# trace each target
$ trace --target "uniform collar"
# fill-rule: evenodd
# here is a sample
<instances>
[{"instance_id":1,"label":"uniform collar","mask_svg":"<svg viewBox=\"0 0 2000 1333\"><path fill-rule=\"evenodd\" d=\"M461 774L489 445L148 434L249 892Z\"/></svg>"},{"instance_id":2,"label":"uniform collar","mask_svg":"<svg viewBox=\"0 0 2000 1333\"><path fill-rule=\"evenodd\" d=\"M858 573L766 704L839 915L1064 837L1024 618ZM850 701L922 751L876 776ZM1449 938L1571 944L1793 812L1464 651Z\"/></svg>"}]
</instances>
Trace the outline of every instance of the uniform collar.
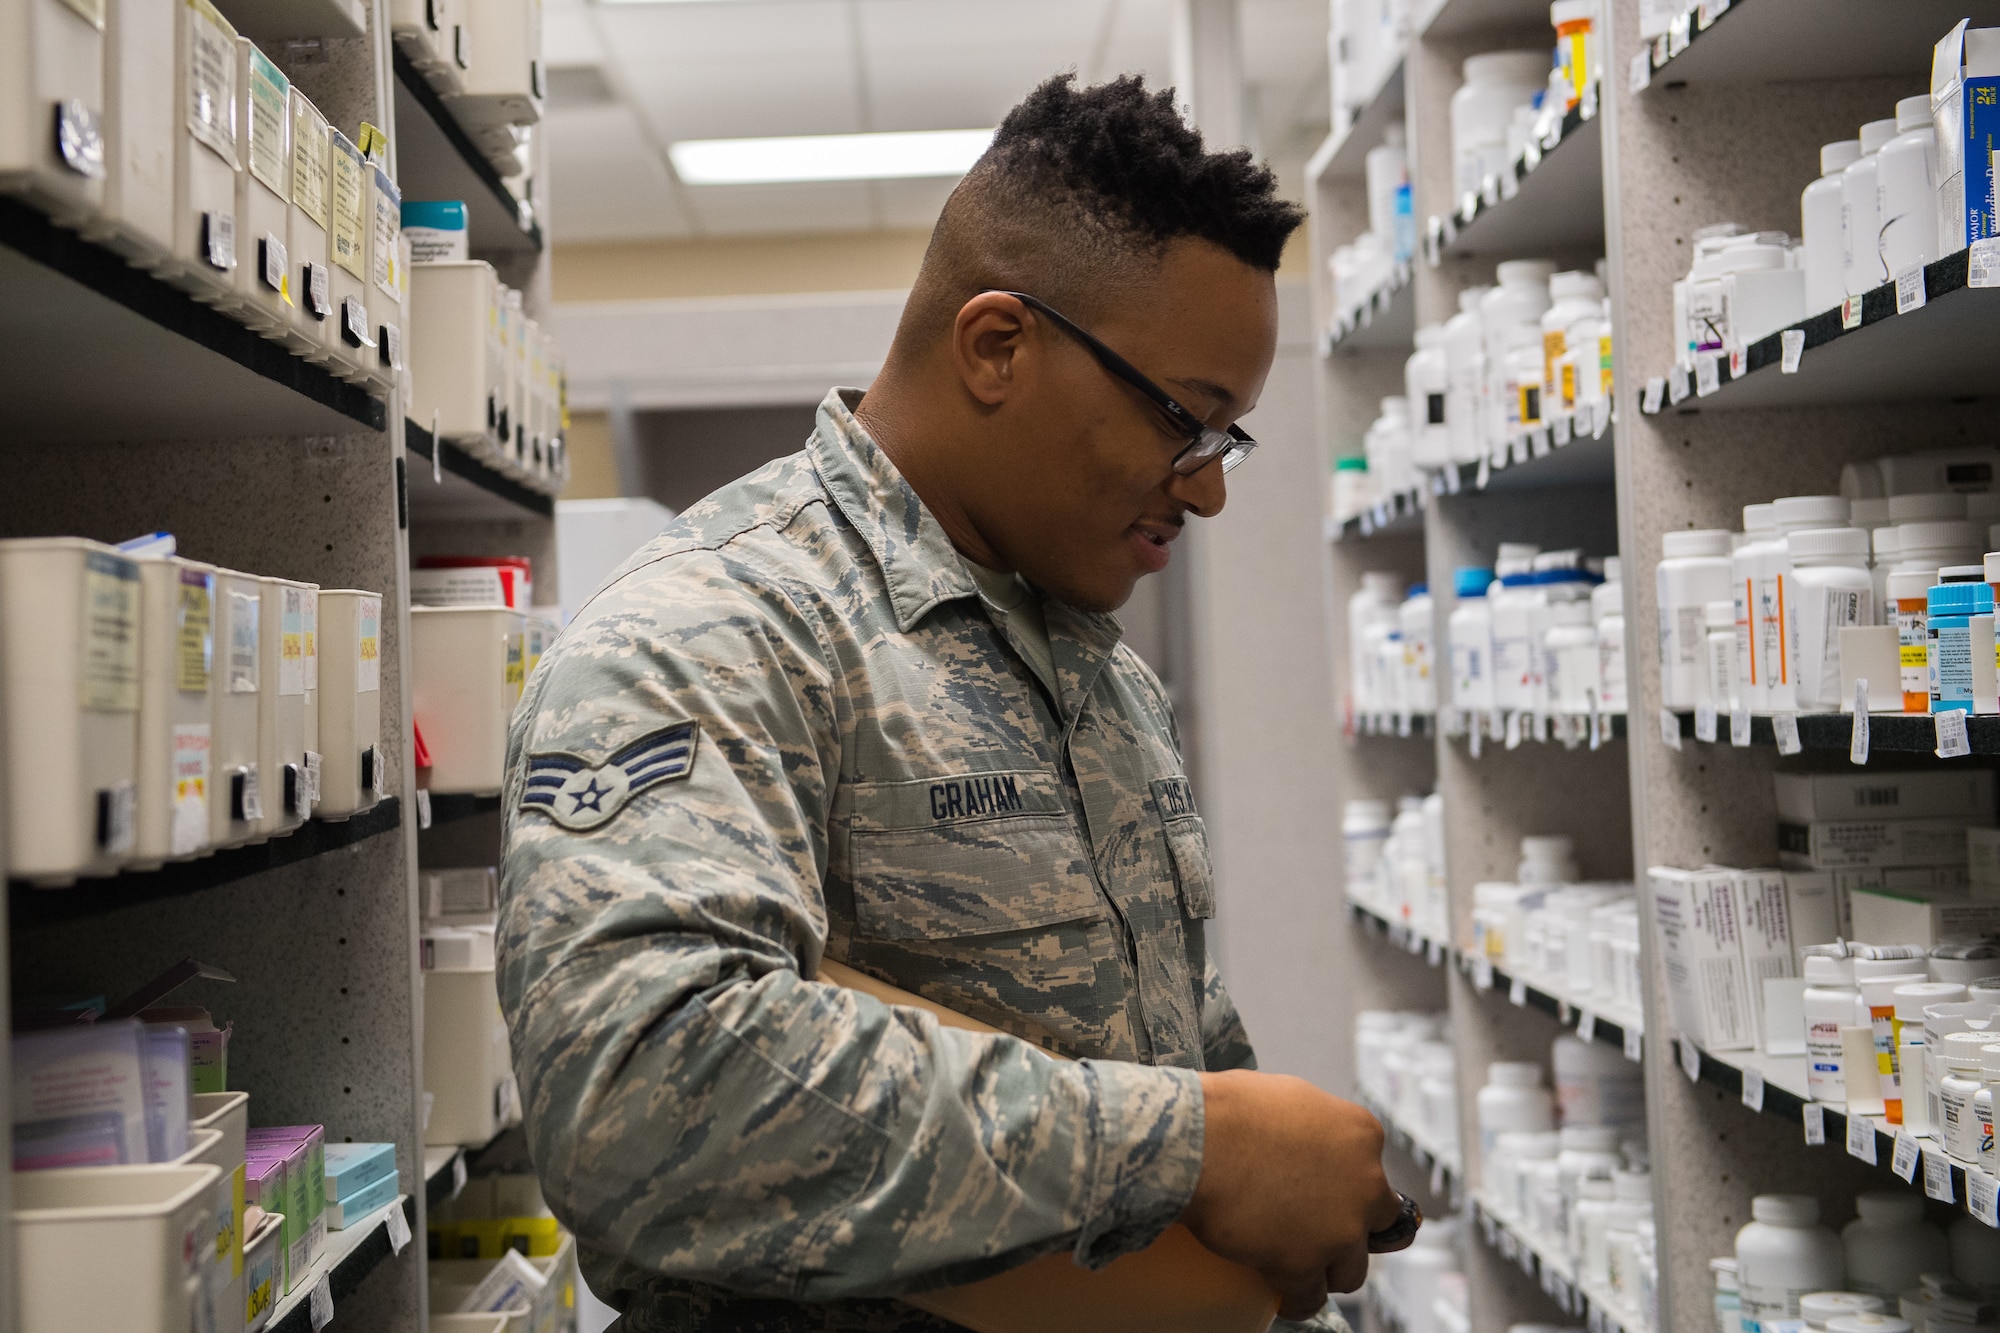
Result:
<instances>
[{"instance_id":1,"label":"uniform collar","mask_svg":"<svg viewBox=\"0 0 2000 1333\"><path fill-rule=\"evenodd\" d=\"M864 391L836 388L820 404L809 450L823 487L875 556L895 611L900 632L908 633L931 609L949 600L978 597L978 587L941 525L885 453L853 415ZM1123 636L1115 615L1080 611L1049 599L1044 609L1063 697L1063 712L1072 713Z\"/></svg>"}]
</instances>

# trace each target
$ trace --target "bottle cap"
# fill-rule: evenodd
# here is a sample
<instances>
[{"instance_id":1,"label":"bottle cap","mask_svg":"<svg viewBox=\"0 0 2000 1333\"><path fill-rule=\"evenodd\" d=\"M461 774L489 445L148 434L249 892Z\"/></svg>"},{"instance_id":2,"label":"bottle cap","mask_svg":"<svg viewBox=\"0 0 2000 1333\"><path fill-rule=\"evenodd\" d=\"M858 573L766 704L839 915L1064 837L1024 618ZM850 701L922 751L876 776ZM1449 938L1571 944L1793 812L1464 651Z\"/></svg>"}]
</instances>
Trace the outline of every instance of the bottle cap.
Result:
<instances>
[{"instance_id":1,"label":"bottle cap","mask_svg":"<svg viewBox=\"0 0 2000 1333\"><path fill-rule=\"evenodd\" d=\"M1773 534L1776 527L1775 509L1771 503L1744 505L1742 513L1743 530L1746 535L1756 538Z\"/></svg>"},{"instance_id":2,"label":"bottle cap","mask_svg":"<svg viewBox=\"0 0 2000 1333\"><path fill-rule=\"evenodd\" d=\"M1888 497L1888 510L1891 523L1902 523L1964 519L1967 515L1965 498L1956 492L1932 492L1900 495Z\"/></svg>"},{"instance_id":3,"label":"bottle cap","mask_svg":"<svg viewBox=\"0 0 2000 1333\"><path fill-rule=\"evenodd\" d=\"M1898 134L1924 128L1934 128L1929 94L1920 94L1915 96L1897 100L1895 107L1895 119Z\"/></svg>"},{"instance_id":4,"label":"bottle cap","mask_svg":"<svg viewBox=\"0 0 2000 1333\"><path fill-rule=\"evenodd\" d=\"M1883 1312L1886 1303L1879 1297L1862 1293L1842 1291L1808 1293L1799 1299L1800 1316L1812 1327L1817 1328L1825 1325L1830 1319L1855 1314Z\"/></svg>"},{"instance_id":5,"label":"bottle cap","mask_svg":"<svg viewBox=\"0 0 2000 1333\"><path fill-rule=\"evenodd\" d=\"M1897 1018L1907 1023L1922 1022L1924 1006L1947 1003L1960 1003L1966 999L1966 989L1963 983L1928 981L1897 986L1893 992Z\"/></svg>"},{"instance_id":6,"label":"bottle cap","mask_svg":"<svg viewBox=\"0 0 2000 1333\"><path fill-rule=\"evenodd\" d=\"M1983 550L1984 536L1977 524L1963 520L1902 522L1896 526L1899 553L1908 558L1915 552L1935 550Z\"/></svg>"},{"instance_id":7,"label":"bottle cap","mask_svg":"<svg viewBox=\"0 0 2000 1333\"><path fill-rule=\"evenodd\" d=\"M1938 583L1955 583L1984 582L1984 563L1947 566L1941 567L1938 572Z\"/></svg>"},{"instance_id":8,"label":"bottle cap","mask_svg":"<svg viewBox=\"0 0 2000 1333\"><path fill-rule=\"evenodd\" d=\"M1406 595L1405 601L1413 600L1420 597L1427 597L1429 593L1428 584L1420 582L1410 586Z\"/></svg>"},{"instance_id":9,"label":"bottle cap","mask_svg":"<svg viewBox=\"0 0 2000 1333\"><path fill-rule=\"evenodd\" d=\"M1820 149L1820 168L1823 176L1841 171L1860 156L1861 148L1859 139L1848 139L1825 145Z\"/></svg>"},{"instance_id":10,"label":"bottle cap","mask_svg":"<svg viewBox=\"0 0 2000 1333\"><path fill-rule=\"evenodd\" d=\"M1821 559L1847 557L1858 564L1865 563L1869 553L1870 535L1864 528L1830 527L1793 531L1786 536L1786 545L1794 559Z\"/></svg>"},{"instance_id":11,"label":"bottle cap","mask_svg":"<svg viewBox=\"0 0 2000 1333\"><path fill-rule=\"evenodd\" d=\"M1994 608L1993 587L1983 581L1941 583L1929 588L1927 611L1931 617L1990 614Z\"/></svg>"},{"instance_id":12,"label":"bottle cap","mask_svg":"<svg viewBox=\"0 0 2000 1333\"><path fill-rule=\"evenodd\" d=\"M1460 567L1454 573L1454 594L1458 599L1483 598L1494 578L1492 570L1484 567Z\"/></svg>"},{"instance_id":13,"label":"bottle cap","mask_svg":"<svg viewBox=\"0 0 2000 1333\"><path fill-rule=\"evenodd\" d=\"M1859 137L1862 157L1867 156L1876 152L1897 133L1896 121L1892 118L1868 122L1860 128Z\"/></svg>"},{"instance_id":14,"label":"bottle cap","mask_svg":"<svg viewBox=\"0 0 2000 1333\"><path fill-rule=\"evenodd\" d=\"M1729 553L1729 532L1717 529L1666 531L1662 536L1663 558L1726 557Z\"/></svg>"},{"instance_id":15,"label":"bottle cap","mask_svg":"<svg viewBox=\"0 0 2000 1333\"><path fill-rule=\"evenodd\" d=\"M1773 504L1774 521L1781 532L1846 526L1848 519L1848 501L1839 495L1788 496L1777 500Z\"/></svg>"},{"instance_id":16,"label":"bottle cap","mask_svg":"<svg viewBox=\"0 0 2000 1333\"><path fill-rule=\"evenodd\" d=\"M1620 1130L1615 1126L1566 1126L1558 1131L1560 1148L1565 1151L1616 1153L1619 1142Z\"/></svg>"},{"instance_id":17,"label":"bottle cap","mask_svg":"<svg viewBox=\"0 0 2000 1333\"><path fill-rule=\"evenodd\" d=\"M1752 1202L1752 1214L1755 1221L1773 1225L1803 1227L1816 1225L1820 1217L1820 1203L1814 1196L1797 1194L1768 1194L1756 1196Z\"/></svg>"},{"instance_id":18,"label":"bottle cap","mask_svg":"<svg viewBox=\"0 0 2000 1333\"><path fill-rule=\"evenodd\" d=\"M1858 1214L1864 1221L1903 1225L1914 1224L1922 1219L1924 1211L1924 1198L1913 1192L1869 1191L1857 1194L1855 1202Z\"/></svg>"},{"instance_id":19,"label":"bottle cap","mask_svg":"<svg viewBox=\"0 0 2000 1333\"><path fill-rule=\"evenodd\" d=\"M1733 629L1735 623L1734 606L1732 602L1719 600L1704 603L1704 625L1707 630L1726 629Z\"/></svg>"},{"instance_id":20,"label":"bottle cap","mask_svg":"<svg viewBox=\"0 0 2000 1333\"><path fill-rule=\"evenodd\" d=\"M1808 986L1832 988L1851 988L1854 982L1853 959L1815 954L1806 956L1803 961L1803 975Z\"/></svg>"},{"instance_id":21,"label":"bottle cap","mask_svg":"<svg viewBox=\"0 0 2000 1333\"><path fill-rule=\"evenodd\" d=\"M1982 568L1987 582L2000 581L2000 552L1991 552L1984 556Z\"/></svg>"},{"instance_id":22,"label":"bottle cap","mask_svg":"<svg viewBox=\"0 0 2000 1333\"><path fill-rule=\"evenodd\" d=\"M1913 1333L1913 1324L1908 1320L1896 1315L1870 1312L1835 1316L1825 1324L1826 1333Z\"/></svg>"},{"instance_id":23,"label":"bottle cap","mask_svg":"<svg viewBox=\"0 0 2000 1333\"><path fill-rule=\"evenodd\" d=\"M1491 1063L1488 1067L1488 1082L1490 1086L1537 1089L1541 1086L1541 1069L1539 1065L1529 1062L1500 1061Z\"/></svg>"},{"instance_id":24,"label":"bottle cap","mask_svg":"<svg viewBox=\"0 0 2000 1333\"><path fill-rule=\"evenodd\" d=\"M1892 571L1887 578L1887 597L1893 601L1927 599L1929 590L1935 578L1934 574L1922 571Z\"/></svg>"},{"instance_id":25,"label":"bottle cap","mask_svg":"<svg viewBox=\"0 0 2000 1333\"><path fill-rule=\"evenodd\" d=\"M1335 465L1335 472L1365 472L1367 468L1365 456L1345 456L1336 460Z\"/></svg>"}]
</instances>

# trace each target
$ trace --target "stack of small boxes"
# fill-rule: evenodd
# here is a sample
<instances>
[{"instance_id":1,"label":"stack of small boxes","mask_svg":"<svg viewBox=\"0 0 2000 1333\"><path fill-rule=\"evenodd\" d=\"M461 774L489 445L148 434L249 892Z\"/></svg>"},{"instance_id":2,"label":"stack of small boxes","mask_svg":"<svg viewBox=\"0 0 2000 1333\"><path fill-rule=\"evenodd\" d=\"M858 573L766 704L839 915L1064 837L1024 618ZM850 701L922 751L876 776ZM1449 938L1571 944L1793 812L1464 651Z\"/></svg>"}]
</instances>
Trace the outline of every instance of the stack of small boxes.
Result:
<instances>
[{"instance_id":1,"label":"stack of small boxes","mask_svg":"<svg viewBox=\"0 0 2000 1333\"><path fill-rule=\"evenodd\" d=\"M325 1215L326 1193L324 1129L322 1125L252 1128L247 1137L246 1201L269 1213L283 1214L273 1286L279 1295L292 1291L325 1249L327 1228Z\"/></svg>"}]
</instances>

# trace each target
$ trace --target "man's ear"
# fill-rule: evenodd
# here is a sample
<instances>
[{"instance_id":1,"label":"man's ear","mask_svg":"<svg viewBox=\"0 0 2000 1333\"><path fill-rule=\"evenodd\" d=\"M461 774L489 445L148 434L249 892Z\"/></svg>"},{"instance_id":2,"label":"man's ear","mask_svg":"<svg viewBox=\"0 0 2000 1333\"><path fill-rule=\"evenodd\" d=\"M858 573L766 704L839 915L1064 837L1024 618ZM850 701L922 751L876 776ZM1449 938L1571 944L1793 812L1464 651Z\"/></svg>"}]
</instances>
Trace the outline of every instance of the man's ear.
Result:
<instances>
[{"instance_id":1,"label":"man's ear","mask_svg":"<svg viewBox=\"0 0 2000 1333\"><path fill-rule=\"evenodd\" d=\"M1029 318L1033 318L1018 299L998 292L984 292L972 298L958 312L951 332L953 365L971 397L987 407L998 407L1015 391L1024 361L1034 355L1026 337Z\"/></svg>"}]
</instances>

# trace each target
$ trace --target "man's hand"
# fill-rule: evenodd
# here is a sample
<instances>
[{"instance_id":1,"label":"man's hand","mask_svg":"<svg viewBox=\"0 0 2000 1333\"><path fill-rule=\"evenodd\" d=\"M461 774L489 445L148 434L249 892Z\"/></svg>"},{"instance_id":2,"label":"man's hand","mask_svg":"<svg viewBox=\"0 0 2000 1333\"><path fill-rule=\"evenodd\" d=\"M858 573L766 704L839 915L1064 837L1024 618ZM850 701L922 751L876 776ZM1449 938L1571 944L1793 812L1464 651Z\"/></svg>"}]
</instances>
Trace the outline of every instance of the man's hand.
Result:
<instances>
[{"instance_id":1,"label":"man's hand","mask_svg":"<svg viewBox=\"0 0 2000 1333\"><path fill-rule=\"evenodd\" d=\"M1361 1107L1329 1095L1298 1078L1245 1071L1201 1074L1205 1105L1204 1157L1195 1193L1180 1219L1211 1251L1259 1271L1282 1296L1281 1316L1293 1320L1310 1318L1324 1307L1329 1292L1358 1289L1368 1273L1368 1237L1397 1223L1402 1197L1388 1185L1381 1162L1385 1133L1377 1120Z\"/></svg>"}]
</instances>

